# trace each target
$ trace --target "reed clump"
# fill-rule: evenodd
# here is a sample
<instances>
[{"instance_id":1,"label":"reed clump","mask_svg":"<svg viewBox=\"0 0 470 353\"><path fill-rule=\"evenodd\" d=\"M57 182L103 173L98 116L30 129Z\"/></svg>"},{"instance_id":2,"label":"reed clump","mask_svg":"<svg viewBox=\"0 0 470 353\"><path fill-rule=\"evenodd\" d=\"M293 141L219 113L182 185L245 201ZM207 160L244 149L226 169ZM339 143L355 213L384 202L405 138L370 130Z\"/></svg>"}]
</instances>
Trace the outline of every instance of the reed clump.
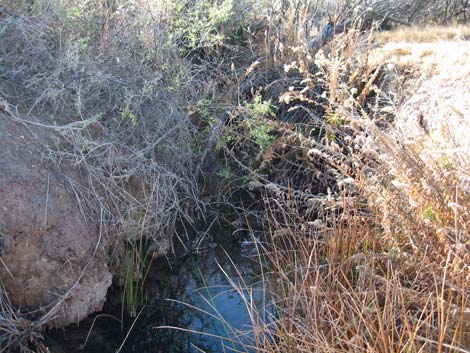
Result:
<instances>
[{"instance_id":1,"label":"reed clump","mask_svg":"<svg viewBox=\"0 0 470 353\"><path fill-rule=\"evenodd\" d=\"M394 90L409 72L386 61L369 60L375 44L373 33L352 29L336 38L313 57L304 52L306 70L298 70L304 81L281 96L289 111L303 111L305 129L298 124L289 128L296 133L297 168L289 183L272 182L264 184L267 229L270 236L262 253L272 268L269 284L277 316L274 324L258 325L257 331L270 339L257 341L259 352L467 352L470 346L469 320L470 310L470 248L469 219L470 193L468 181L468 144L457 132L445 127L440 116L428 116L432 131L425 130L419 120L409 129L404 128L401 108L416 93L417 85L409 85L407 90ZM418 64L412 76L415 84L433 73L421 72ZM468 131L468 122L460 113L459 128ZM323 191L313 195L314 182L323 183ZM447 81L443 78L442 93ZM295 179L296 172L304 177Z\"/></svg>"}]
</instances>

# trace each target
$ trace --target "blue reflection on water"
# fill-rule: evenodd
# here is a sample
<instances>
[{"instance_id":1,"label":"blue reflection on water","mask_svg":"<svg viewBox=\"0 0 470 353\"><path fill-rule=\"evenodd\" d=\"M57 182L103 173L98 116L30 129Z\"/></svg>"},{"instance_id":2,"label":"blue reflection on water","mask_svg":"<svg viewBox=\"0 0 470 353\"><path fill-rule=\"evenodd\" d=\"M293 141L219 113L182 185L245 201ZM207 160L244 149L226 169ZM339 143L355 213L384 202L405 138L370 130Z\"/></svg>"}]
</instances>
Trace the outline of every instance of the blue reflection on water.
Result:
<instances>
[{"instance_id":1,"label":"blue reflection on water","mask_svg":"<svg viewBox=\"0 0 470 353\"><path fill-rule=\"evenodd\" d=\"M201 255L188 257L183 263L174 265L172 271L156 271L150 280L155 285L154 300L150 300L146 323L129 341L127 352L152 353L175 352L188 353L199 352L214 353L239 351L250 352L248 346L253 339L251 327L253 317L256 322L267 322L272 312L269 308L263 286L259 262L244 256L238 246L230 251L230 259L221 248L211 249ZM187 331L163 328L156 329L157 326L173 326L181 328Z\"/></svg>"}]
</instances>

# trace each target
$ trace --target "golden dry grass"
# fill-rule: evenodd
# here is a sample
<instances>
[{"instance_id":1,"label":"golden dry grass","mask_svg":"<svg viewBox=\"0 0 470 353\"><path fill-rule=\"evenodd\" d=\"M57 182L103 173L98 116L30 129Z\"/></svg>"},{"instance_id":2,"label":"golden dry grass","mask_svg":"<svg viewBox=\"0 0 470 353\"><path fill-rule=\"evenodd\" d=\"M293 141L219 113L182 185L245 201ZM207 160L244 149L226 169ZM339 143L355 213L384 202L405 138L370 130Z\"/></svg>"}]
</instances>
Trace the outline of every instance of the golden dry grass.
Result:
<instances>
[{"instance_id":1,"label":"golden dry grass","mask_svg":"<svg viewBox=\"0 0 470 353\"><path fill-rule=\"evenodd\" d=\"M455 41L470 40L470 25L460 25L438 26L426 25L428 26L403 27L390 31L377 32L374 36L376 43L403 42L418 43L444 41Z\"/></svg>"},{"instance_id":2,"label":"golden dry grass","mask_svg":"<svg viewBox=\"0 0 470 353\"><path fill-rule=\"evenodd\" d=\"M371 56L371 64L376 65L387 65L397 69L404 75L408 75L413 78L407 80L407 98L397 109L395 129L401 140L413 148L420 157L429 165L436 164L446 169L458 170L461 178L467 178L470 171L470 161L468 157L470 150L470 97L468 90L470 83L470 69L469 65L470 51L470 41L443 41L413 43L400 41L405 37L398 35L394 37L386 37L391 41L372 51ZM462 33L468 31L470 27L453 27L441 28L429 27L429 34L434 35L438 33L453 33L459 28ZM426 34L426 28L416 33Z\"/></svg>"},{"instance_id":3,"label":"golden dry grass","mask_svg":"<svg viewBox=\"0 0 470 353\"><path fill-rule=\"evenodd\" d=\"M394 37L395 43L387 43L379 49L371 50L372 43L359 37L358 32L351 32L331 44L327 55L317 54L315 63L319 69L316 79L321 80L328 93L327 116L338 116L343 125L330 123L326 128L335 133L333 139L309 142L330 165L341 169L350 184L339 193L328 195L321 206L311 212L313 219L306 219L299 210L304 206L288 200L280 211L280 199L268 200L269 226L273 241L265 253L274 269L272 294L277 307L275 325L259 329L263 336L273 337L258 352L468 352L470 346L470 165L468 137L470 133L470 77L466 63L470 53L470 43L459 41L434 41L430 43L403 43L404 37ZM386 124L383 116L392 110L394 119ZM337 152L342 150L351 152L340 162ZM413 118L412 110L418 110L421 114ZM289 91L294 96L302 92ZM404 81L408 88L402 91Z\"/></svg>"},{"instance_id":4,"label":"golden dry grass","mask_svg":"<svg viewBox=\"0 0 470 353\"><path fill-rule=\"evenodd\" d=\"M411 70L429 76L442 75L441 79L453 80L466 79L470 72L468 64L470 56L470 41L446 41L432 42L414 43L398 41L391 41L373 50L371 54L371 65L377 65L383 63L391 63L399 66L399 68Z\"/></svg>"},{"instance_id":5,"label":"golden dry grass","mask_svg":"<svg viewBox=\"0 0 470 353\"><path fill-rule=\"evenodd\" d=\"M271 227L273 247L267 251L268 258L274 268L273 276L276 284L272 293L278 316L274 332L272 326L258 327L258 344L263 344L263 352L429 352L467 352L470 336L468 332L470 315L468 297L459 292L466 289L466 278L457 258L448 258L439 267L432 257L406 250L406 237L401 241L384 236L379 228L373 226L358 210L344 209L342 215L323 214L334 221L329 227L326 221L307 224L300 230L293 223L287 224L271 219ZM296 217L296 209L284 209L286 218ZM432 239L422 238L418 245L423 246ZM275 337L267 343L263 337Z\"/></svg>"}]
</instances>

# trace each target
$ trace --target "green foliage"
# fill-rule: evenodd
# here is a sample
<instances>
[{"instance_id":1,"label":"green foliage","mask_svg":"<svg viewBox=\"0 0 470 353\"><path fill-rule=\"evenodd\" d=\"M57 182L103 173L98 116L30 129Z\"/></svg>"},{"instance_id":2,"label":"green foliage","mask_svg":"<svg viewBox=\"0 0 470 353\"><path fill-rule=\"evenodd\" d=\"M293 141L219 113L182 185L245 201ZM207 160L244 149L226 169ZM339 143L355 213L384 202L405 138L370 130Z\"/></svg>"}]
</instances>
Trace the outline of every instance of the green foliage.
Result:
<instances>
[{"instance_id":1,"label":"green foliage","mask_svg":"<svg viewBox=\"0 0 470 353\"><path fill-rule=\"evenodd\" d=\"M275 117L275 106L272 105L271 100L263 100L261 96L259 95L254 98L252 102L245 103L244 107L246 114L245 120L249 131L249 135L260 149L262 151L266 150L276 138L272 135L273 130L269 125L265 117Z\"/></svg>"},{"instance_id":2,"label":"green foliage","mask_svg":"<svg viewBox=\"0 0 470 353\"><path fill-rule=\"evenodd\" d=\"M275 137L271 134L272 130L268 125L264 124L260 123L262 124L257 124L251 129L250 134L250 135L254 140L260 149L262 151L266 150L272 143L274 141Z\"/></svg>"},{"instance_id":3,"label":"green foliage","mask_svg":"<svg viewBox=\"0 0 470 353\"><path fill-rule=\"evenodd\" d=\"M130 240L125 242L124 267L125 272L124 295L124 304L130 316L136 316L138 307L144 303L144 284L146 272L152 257L152 248L144 246L142 240L137 241L135 240Z\"/></svg>"},{"instance_id":4,"label":"green foliage","mask_svg":"<svg viewBox=\"0 0 470 353\"><path fill-rule=\"evenodd\" d=\"M234 137L232 133L231 132L227 132L223 139L222 139L216 144L215 148L216 152L219 152L223 150L226 146L234 141Z\"/></svg>"},{"instance_id":5,"label":"green foliage","mask_svg":"<svg viewBox=\"0 0 470 353\"><path fill-rule=\"evenodd\" d=\"M325 120L327 123L333 127L338 128L342 126L343 125L343 121L339 115L338 113L333 113L329 115L328 115Z\"/></svg>"},{"instance_id":6,"label":"green foliage","mask_svg":"<svg viewBox=\"0 0 470 353\"><path fill-rule=\"evenodd\" d=\"M425 219L429 220L434 223L438 220L437 219L436 213L432 207L430 206L426 206L423 211L422 214Z\"/></svg>"},{"instance_id":7,"label":"green foliage","mask_svg":"<svg viewBox=\"0 0 470 353\"><path fill-rule=\"evenodd\" d=\"M131 122L132 126L135 126L137 123L137 117L133 112L129 111L123 111L121 114L121 119L125 120L129 120Z\"/></svg>"},{"instance_id":8,"label":"green foliage","mask_svg":"<svg viewBox=\"0 0 470 353\"><path fill-rule=\"evenodd\" d=\"M208 108L209 107L211 106L212 102L208 99L199 99L196 103L192 108L190 112L192 114L198 114L204 119L208 119L210 118L210 114Z\"/></svg>"},{"instance_id":9,"label":"green foliage","mask_svg":"<svg viewBox=\"0 0 470 353\"><path fill-rule=\"evenodd\" d=\"M184 54L193 50L204 48L213 49L221 45L225 37L223 31L223 27L231 20L234 15L233 8L233 0L224 0L221 2L213 2L205 1L199 2L181 1L171 4L173 13L169 25L170 32L173 40L183 47Z\"/></svg>"},{"instance_id":10,"label":"green foliage","mask_svg":"<svg viewBox=\"0 0 470 353\"><path fill-rule=\"evenodd\" d=\"M335 142L336 138L336 134L332 131L328 131L327 134L328 141L333 142Z\"/></svg>"},{"instance_id":11,"label":"green foliage","mask_svg":"<svg viewBox=\"0 0 470 353\"><path fill-rule=\"evenodd\" d=\"M217 175L222 178L228 179L234 176L234 174L230 167L231 166L226 166L217 172Z\"/></svg>"},{"instance_id":12,"label":"green foliage","mask_svg":"<svg viewBox=\"0 0 470 353\"><path fill-rule=\"evenodd\" d=\"M447 170L453 170L454 168L452 161L447 155L444 155L440 158L440 162L443 168Z\"/></svg>"},{"instance_id":13,"label":"green foliage","mask_svg":"<svg viewBox=\"0 0 470 353\"><path fill-rule=\"evenodd\" d=\"M271 100L263 100L261 95L257 95L252 102L245 103L244 108L246 109L247 113L250 117L263 117L261 116L275 117L275 111L276 107L272 104Z\"/></svg>"}]
</instances>

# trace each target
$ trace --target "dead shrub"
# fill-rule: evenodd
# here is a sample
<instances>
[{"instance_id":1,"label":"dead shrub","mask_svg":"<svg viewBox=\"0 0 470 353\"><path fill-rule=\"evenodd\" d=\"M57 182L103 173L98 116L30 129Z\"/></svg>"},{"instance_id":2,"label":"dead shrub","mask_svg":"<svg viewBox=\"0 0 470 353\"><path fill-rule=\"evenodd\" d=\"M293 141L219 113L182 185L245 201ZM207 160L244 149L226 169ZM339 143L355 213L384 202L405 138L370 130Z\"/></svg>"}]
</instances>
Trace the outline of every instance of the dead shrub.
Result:
<instances>
[{"instance_id":1,"label":"dead shrub","mask_svg":"<svg viewBox=\"0 0 470 353\"><path fill-rule=\"evenodd\" d=\"M146 233L155 239L172 231L176 219L192 220L200 205L196 183L198 150L196 132L186 113L186 109L194 97L194 86L198 84L193 78L190 65L178 55L177 49L168 38L168 33L163 25L154 19L155 12L150 8L129 3L104 9L84 1L66 5L58 2L39 6L28 16L8 16L0 19L2 47L0 51L0 62L14 88L12 101L19 108L18 118L36 126L53 130L56 138L49 142L49 159L65 170L71 167L82 172L83 184L71 180L71 185L80 199L88 200L91 210L98 205L106 209L106 218L115 231L134 238L146 213Z\"/></svg>"}]
</instances>

